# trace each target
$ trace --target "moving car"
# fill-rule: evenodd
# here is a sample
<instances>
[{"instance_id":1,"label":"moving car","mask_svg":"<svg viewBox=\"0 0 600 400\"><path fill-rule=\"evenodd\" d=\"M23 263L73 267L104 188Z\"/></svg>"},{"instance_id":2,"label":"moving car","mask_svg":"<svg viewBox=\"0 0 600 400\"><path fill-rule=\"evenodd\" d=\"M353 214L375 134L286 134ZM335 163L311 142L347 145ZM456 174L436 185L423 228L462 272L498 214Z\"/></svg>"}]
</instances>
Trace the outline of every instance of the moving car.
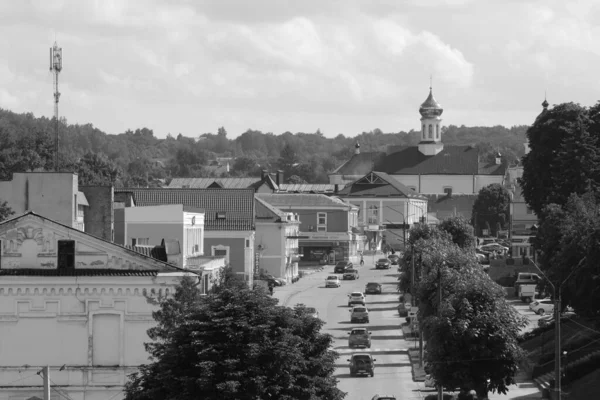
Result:
<instances>
[{"instance_id":1,"label":"moving car","mask_svg":"<svg viewBox=\"0 0 600 400\"><path fill-rule=\"evenodd\" d=\"M351 307L352 305L359 304L364 306L365 304L365 300L366 298L364 294L360 292L353 292L348 295L349 299L348 300L348 306Z\"/></svg>"},{"instance_id":2,"label":"moving car","mask_svg":"<svg viewBox=\"0 0 600 400\"><path fill-rule=\"evenodd\" d=\"M297 303L299 304L296 304L295 309L300 310L311 316L315 318L319 318L319 314L315 307L308 307L305 305L301 303Z\"/></svg>"},{"instance_id":3,"label":"moving car","mask_svg":"<svg viewBox=\"0 0 600 400\"><path fill-rule=\"evenodd\" d=\"M342 273L346 272L347 269L351 269L353 266L353 264L351 262L347 261L339 261L334 268L334 273Z\"/></svg>"},{"instance_id":4,"label":"moving car","mask_svg":"<svg viewBox=\"0 0 600 400\"><path fill-rule=\"evenodd\" d=\"M326 278L326 282L325 287L339 287L341 286L341 282L338 276L334 275L331 275Z\"/></svg>"},{"instance_id":5,"label":"moving car","mask_svg":"<svg viewBox=\"0 0 600 400\"><path fill-rule=\"evenodd\" d=\"M378 283L374 282L370 282L366 284L364 293L367 294L381 294L382 292L382 285Z\"/></svg>"},{"instance_id":6,"label":"moving car","mask_svg":"<svg viewBox=\"0 0 600 400\"><path fill-rule=\"evenodd\" d=\"M359 278L358 270L351 268L346 270L343 275L343 280L355 280Z\"/></svg>"},{"instance_id":7,"label":"moving car","mask_svg":"<svg viewBox=\"0 0 600 400\"><path fill-rule=\"evenodd\" d=\"M346 360L350 362L350 375L355 376L359 374L366 374L372 377L374 376L374 368L375 370L374 362L377 360L372 358L370 354L366 353L354 353L350 359Z\"/></svg>"},{"instance_id":8,"label":"moving car","mask_svg":"<svg viewBox=\"0 0 600 400\"><path fill-rule=\"evenodd\" d=\"M546 298L548 299L542 299L534 301L530 303L529 308L534 312L539 315L543 315L546 313L552 313L554 310L554 303L552 299Z\"/></svg>"},{"instance_id":9,"label":"moving car","mask_svg":"<svg viewBox=\"0 0 600 400\"><path fill-rule=\"evenodd\" d=\"M390 261L392 265L398 265L400 258L400 256L396 254L392 254L388 256L388 258Z\"/></svg>"},{"instance_id":10,"label":"moving car","mask_svg":"<svg viewBox=\"0 0 600 400\"><path fill-rule=\"evenodd\" d=\"M360 322L364 322L369 323L369 313L368 309L364 306L356 306L349 310L351 313L351 323Z\"/></svg>"},{"instance_id":11,"label":"moving car","mask_svg":"<svg viewBox=\"0 0 600 400\"><path fill-rule=\"evenodd\" d=\"M371 347L371 333L365 328L353 328L349 333L348 346L351 348L355 347L362 346L369 348Z\"/></svg>"},{"instance_id":12,"label":"moving car","mask_svg":"<svg viewBox=\"0 0 600 400\"><path fill-rule=\"evenodd\" d=\"M375 268L378 269L387 269L391 268L391 261L385 258L382 258L376 261Z\"/></svg>"}]
</instances>

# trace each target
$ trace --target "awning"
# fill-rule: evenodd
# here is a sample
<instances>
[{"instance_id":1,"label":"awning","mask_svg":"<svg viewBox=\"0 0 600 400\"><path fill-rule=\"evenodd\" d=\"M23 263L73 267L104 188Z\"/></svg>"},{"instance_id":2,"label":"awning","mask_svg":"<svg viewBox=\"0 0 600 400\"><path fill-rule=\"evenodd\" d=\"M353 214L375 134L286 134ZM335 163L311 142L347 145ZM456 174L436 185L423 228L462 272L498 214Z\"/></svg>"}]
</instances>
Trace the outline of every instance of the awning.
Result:
<instances>
[{"instance_id":1,"label":"awning","mask_svg":"<svg viewBox=\"0 0 600 400\"><path fill-rule=\"evenodd\" d=\"M87 199L84 193L80 191L78 191L77 199L78 203L78 205L88 206L89 208L89 204Z\"/></svg>"}]
</instances>

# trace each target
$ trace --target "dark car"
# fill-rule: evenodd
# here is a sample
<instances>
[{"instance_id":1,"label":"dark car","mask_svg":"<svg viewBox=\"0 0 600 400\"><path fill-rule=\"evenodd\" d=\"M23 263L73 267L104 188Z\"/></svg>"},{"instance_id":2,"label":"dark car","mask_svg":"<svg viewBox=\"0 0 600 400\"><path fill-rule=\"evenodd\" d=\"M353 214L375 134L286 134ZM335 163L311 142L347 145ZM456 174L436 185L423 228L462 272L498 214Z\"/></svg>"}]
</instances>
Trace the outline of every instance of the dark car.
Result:
<instances>
[{"instance_id":1,"label":"dark car","mask_svg":"<svg viewBox=\"0 0 600 400\"><path fill-rule=\"evenodd\" d=\"M359 275L358 270L351 268L345 271L343 275L343 280L355 280L359 278Z\"/></svg>"},{"instance_id":2,"label":"dark car","mask_svg":"<svg viewBox=\"0 0 600 400\"><path fill-rule=\"evenodd\" d=\"M388 258L390 261L392 265L398 265L400 258L400 256L396 254L392 254L388 256Z\"/></svg>"},{"instance_id":3,"label":"dark car","mask_svg":"<svg viewBox=\"0 0 600 400\"><path fill-rule=\"evenodd\" d=\"M391 262L389 259L383 258L376 261L375 268L378 269L387 269L391 268Z\"/></svg>"},{"instance_id":4,"label":"dark car","mask_svg":"<svg viewBox=\"0 0 600 400\"><path fill-rule=\"evenodd\" d=\"M345 272L353 267L353 265L351 262L347 261L339 261L334 268L334 273L343 273Z\"/></svg>"},{"instance_id":5,"label":"dark car","mask_svg":"<svg viewBox=\"0 0 600 400\"><path fill-rule=\"evenodd\" d=\"M371 333L365 328L355 328L348 332L349 336L349 340L348 345L351 348L355 347L362 346L369 348L371 347Z\"/></svg>"},{"instance_id":6,"label":"dark car","mask_svg":"<svg viewBox=\"0 0 600 400\"><path fill-rule=\"evenodd\" d=\"M352 355L351 359L347 359L350 363L350 375L354 376L358 374L366 374L372 377L374 376L374 368L375 370L374 362L377 360L372 358L370 354L366 353L358 353Z\"/></svg>"},{"instance_id":7,"label":"dark car","mask_svg":"<svg viewBox=\"0 0 600 400\"><path fill-rule=\"evenodd\" d=\"M366 284L364 293L365 292L367 294L381 294L382 292L382 285L378 283L374 282L370 282Z\"/></svg>"}]
</instances>

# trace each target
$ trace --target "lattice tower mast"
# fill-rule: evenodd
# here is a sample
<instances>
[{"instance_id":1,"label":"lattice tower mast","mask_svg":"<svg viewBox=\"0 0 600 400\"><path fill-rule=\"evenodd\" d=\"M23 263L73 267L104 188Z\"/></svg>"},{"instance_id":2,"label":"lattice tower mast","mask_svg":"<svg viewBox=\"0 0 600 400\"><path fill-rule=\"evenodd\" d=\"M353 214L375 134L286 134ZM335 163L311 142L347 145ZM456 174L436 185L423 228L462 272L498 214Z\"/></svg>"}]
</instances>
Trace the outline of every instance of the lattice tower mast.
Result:
<instances>
[{"instance_id":1,"label":"lattice tower mast","mask_svg":"<svg viewBox=\"0 0 600 400\"><path fill-rule=\"evenodd\" d=\"M58 108L60 93L58 88L59 78L59 74L62 69L62 48L59 48L56 41L50 51L50 70L53 74L54 101L55 147L55 172L58 172L59 168L59 114Z\"/></svg>"}]
</instances>

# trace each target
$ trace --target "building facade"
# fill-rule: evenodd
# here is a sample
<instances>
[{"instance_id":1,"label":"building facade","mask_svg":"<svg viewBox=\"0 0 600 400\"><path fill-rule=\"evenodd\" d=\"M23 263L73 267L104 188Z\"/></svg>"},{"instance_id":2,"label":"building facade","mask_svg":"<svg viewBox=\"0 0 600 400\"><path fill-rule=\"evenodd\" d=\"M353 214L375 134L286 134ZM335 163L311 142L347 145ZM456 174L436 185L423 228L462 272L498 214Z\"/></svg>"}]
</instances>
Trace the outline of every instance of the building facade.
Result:
<instances>
[{"instance_id":1,"label":"building facade","mask_svg":"<svg viewBox=\"0 0 600 400\"><path fill-rule=\"evenodd\" d=\"M329 176L331 184L345 185L355 181L373 170L384 172L391 176L399 182L420 194L477 194L482 188L494 183L503 184L506 164L501 158L491 163L480 162L478 149L473 146L445 146L442 141L443 132L441 126L443 107L434 99L431 87L429 95L420 108L421 139L417 146L390 146L386 152L375 152L361 153L359 142L355 147L355 154Z\"/></svg>"},{"instance_id":2,"label":"building facade","mask_svg":"<svg viewBox=\"0 0 600 400\"><path fill-rule=\"evenodd\" d=\"M271 205L257 195L255 210L256 210L255 273L259 273L262 270L276 277L284 278L288 283L298 276L299 248L299 231L300 219L297 213L283 211Z\"/></svg>"},{"instance_id":3,"label":"building facade","mask_svg":"<svg viewBox=\"0 0 600 400\"><path fill-rule=\"evenodd\" d=\"M143 343L149 341L146 331L155 324L151 314L157 307L148 299L159 294L167 295L172 294L180 278L188 273L178 268L30 212L0 224L0 367L0 398L24 400L34 397L43 398L42 378L36 373L44 366L49 366L52 385L60 389L53 390L52 399L92 400L123 399L122 389L128 374L135 372L139 365L148 363L148 356Z\"/></svg>"},{"instance_id":4,"label":"building facade","mask_svg":"<svg viewBox=\"0 0 600 400\"><path fill-rule=\"evenodd\" d=\"M344 201L337 197L320 194L256 194L261 199L280 210L298 214L300 221L300 238L298 244L302 261L313 262L332 262L344 259L357 259L359 247L363 242L362 236L358 230L358 207Z\"/></svg>"},{"instance_id":5,"label":"building facade","mask_svg":"<svg viewBox=\"0 0 600 400\"><path fill-rule=\"evenodd\" d=\"M418 193L402 184L386 173L373 171L363 177L349 184L337 194L341 198L358 207L358 227L365 237L365 250L382 250L383 248L404 249L410 227L414 224L427 222L427 197Z\"/></svg>"}]
</instances>

